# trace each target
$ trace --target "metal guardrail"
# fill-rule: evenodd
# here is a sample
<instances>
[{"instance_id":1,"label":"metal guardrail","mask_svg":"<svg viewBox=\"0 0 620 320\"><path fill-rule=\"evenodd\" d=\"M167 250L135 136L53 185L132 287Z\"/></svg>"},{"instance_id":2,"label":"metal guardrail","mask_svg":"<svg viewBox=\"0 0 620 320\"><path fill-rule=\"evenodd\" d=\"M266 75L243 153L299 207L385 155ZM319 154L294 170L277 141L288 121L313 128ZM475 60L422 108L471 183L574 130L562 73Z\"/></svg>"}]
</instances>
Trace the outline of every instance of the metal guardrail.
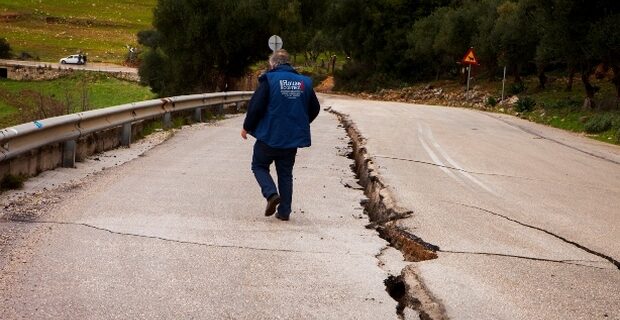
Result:
<instances>
[{"instance_id":1,"label":"metal guardrail","mask_svg":"<svg viewBox=\"0 0 620 320\"><path fill-rule=\"evenodd\" d=\"M229 92L187 95L137 102L84 112L44 119L7 128L0 130L0 162L13 158L31 150L55 143L65 142L63 159L70 158L72 153L75 160L75 142L82 136L116 127L123 126L121 145L129 145L131 133L131 123L138 121L153 118L160 117L169 122L171 113L194 109L195 119L200 120L201 111L204 107L249 101L253 92L249 91Z\"/></svg>"}]
</instances>

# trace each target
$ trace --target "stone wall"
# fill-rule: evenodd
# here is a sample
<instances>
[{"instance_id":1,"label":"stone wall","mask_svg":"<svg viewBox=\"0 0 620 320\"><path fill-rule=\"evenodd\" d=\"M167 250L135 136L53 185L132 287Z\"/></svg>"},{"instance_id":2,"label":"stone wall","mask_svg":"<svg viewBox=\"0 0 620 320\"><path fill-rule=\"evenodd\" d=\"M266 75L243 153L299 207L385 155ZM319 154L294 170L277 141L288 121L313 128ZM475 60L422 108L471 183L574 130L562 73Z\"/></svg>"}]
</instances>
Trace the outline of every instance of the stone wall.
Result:
<instances>
[{"instance_id":1,"label":"stone wall","mask_svg":"<svg viewBox=\"0 0 620 320\"><path fill-rule=\"evenodd\" d=\"M30 66L8 66L0 65L1 68L7 68L7 75L8 79L23 81L39 81L56 79L72 73L76 71L80 71L82 69L63 68L57 67L55 68L50 65ZM139 80L139 75L134 73L114 72L110 72L109 75L118 79L122 80L138 82Z\"/></svg>"},{"instance_id":2,"label":"stone wall","mask_svg":"<svg viewBox=\"0 0 620 320\"><path fill-rule=\"evenodd\" d=\"M55 143L25 153L15 158L5 161L0 162L0 178L10 174L16 176L34 176L44 171L53 169L62 166L63 147L63 143ZM120 146L121 128L118 127L107 130L90 134L78 139L76 149L76 161L82 161L87 157L91 155L116 148ZM139 122L132 125L132 141L138 137L142 130L145 122L162 121L159 119L145 121Z\"/></svg>"},{"instance_id":3,"label":"stone wall","mask_svg":"<svg viewBox=\"0 0 620 320\"><path fill-rule=\"evenodd\" d=\"M8 73L8 79L16 80L21 81L23 80L34 81L51 80L59 78L73 72L73 70L69 69L54 69L50 65L46 66L40 66L36 67L26 66L1 66L7 69Z\"/></svg>"}]
</instances>

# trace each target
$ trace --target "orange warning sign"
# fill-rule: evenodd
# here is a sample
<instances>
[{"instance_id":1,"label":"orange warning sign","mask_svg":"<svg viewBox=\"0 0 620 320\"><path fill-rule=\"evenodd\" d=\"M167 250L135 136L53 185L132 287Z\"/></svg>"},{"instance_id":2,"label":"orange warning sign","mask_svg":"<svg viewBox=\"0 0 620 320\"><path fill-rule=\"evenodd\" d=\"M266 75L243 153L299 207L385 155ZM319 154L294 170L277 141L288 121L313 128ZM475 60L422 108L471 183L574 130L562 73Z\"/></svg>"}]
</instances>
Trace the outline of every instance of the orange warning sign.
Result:
<instances>
[{"instance_id":1,"label":"orange warning sign","mask_svg":"<svg viewBox=\"0 0 620 320\"><path fill-rule=\"evenodd\" d=\"M472 47L467 52L465 56L463 58L461 62L464 64L477 65L478 63L477 58L476 58Z\"/></svg>"}]
</instances>

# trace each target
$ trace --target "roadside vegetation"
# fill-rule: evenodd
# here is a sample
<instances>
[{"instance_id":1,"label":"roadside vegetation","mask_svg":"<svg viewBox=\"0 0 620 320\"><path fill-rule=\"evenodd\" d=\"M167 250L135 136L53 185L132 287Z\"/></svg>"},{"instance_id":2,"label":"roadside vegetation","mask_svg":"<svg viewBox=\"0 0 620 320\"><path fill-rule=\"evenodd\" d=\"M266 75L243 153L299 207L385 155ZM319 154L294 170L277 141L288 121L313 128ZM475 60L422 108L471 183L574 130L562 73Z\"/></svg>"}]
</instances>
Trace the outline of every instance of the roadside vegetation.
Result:
<instances>
[{"instance_id":1,"label":"roadside vegetation","mask_svg":"<svg viewBox=\"0 0 620 320\"><path fill-rule=\"evenodd\" d=\"M64 56L80 52L88 54L90 62L108 62L120 64L127 60L128 50L127 46L137 47L136 34L139 30L148 28L151 24L153 8L157 0L122 1L118 0L92 0L86 1L64 0L0 0L0 38L6 38L13 50L13 56L17 58L56 62Z\"/></svg>"},{"instance_id":2,"label":"roadside vegetation","mask_svg":"<svg viewBox=\"0 0 620 320\"><path fill-rule=\"evenodd\" d=\"M16 81L4 79L0 79L0 128L49 117L112 106L126 103L156 98L148 87L141 86L137 83L117 79L103 73L85 72L75 72L68 76L54 80L42 81Z\"/></svg>"},{"instance_id":3,"label":"roadside vegetation","mask_svg":"<svg viewBox=\"0 0 620 320\"><path fill-rule=\"evenodd\" d=\"M141 80L158 96L227 90L243 89L244 78L264 70L268 54L267 39L274 34L280 35L300 72L311 76L317 86L327 78L335 91L376 95L386 90L409 91L431 85L461 94L465 84L464 65L458 64L469 47L473 46L479 63L474 67L475 85L484 95L484 109L515 114L534 121L585 134L604 141L618 143L620 100L620 17L620 2L615 0L576 1L572 0L437 0L427 1L405 0L322 0L218 1L139 0L130 2L117 0L95 0L77 5L75 0L0 0L0 38L6 38L13 57L25 56L52 61L71 53L88 52L89 60L139 65ZM506 96L519 97L514 104L501 103L501 79L504 67L507 71ZM18 113L19 107L0 100L0 117L4 119ZM470 103L464 99L457 105L479 107L479 103ZM135 46L140 54L130 57L128 49ZM54 99L62 101L63 92L54 94Z\"/></svg>"},{"instance_id":4,"label":"roadside vegetation","mask_svg":"<svg viewBox=\"0 0 620 320\"><path fill-rule=\"evenodd\" d=\"M615 0L576 1L572 0L440 0L426 1L402 0L338 0L302 1L276 0L265 2L246 0L225 3L215 0L209 0L199 3L159 0L154 10L153 27L138 33L139 43L145 48L140 73L143 82L160 95L166 95L232 89L229 85L232 79L243 76L259 61L263 61L269 53L265 43L271 34L281 35L286 49L296 58L305 61L303 71L312 75L317 83L332 73L336 91L374 94L389 89L400 90L435 81L448 81L461 91L467 77L461 60L470 47L474 47L478 62L474 67L478 89L486 92L488 109L494 109L500 99L493 87L501 86L502 72L506 70L508 79L506 95L519 97L513 104L496 108L535 121L578 132L583 132L605 141L618 143L618 114L620 105L620 2ZM337 56L338 68L329 69L331 56ZM244 37L237 37L238 30L244 30Z\"/></svg>"}]
</instances>

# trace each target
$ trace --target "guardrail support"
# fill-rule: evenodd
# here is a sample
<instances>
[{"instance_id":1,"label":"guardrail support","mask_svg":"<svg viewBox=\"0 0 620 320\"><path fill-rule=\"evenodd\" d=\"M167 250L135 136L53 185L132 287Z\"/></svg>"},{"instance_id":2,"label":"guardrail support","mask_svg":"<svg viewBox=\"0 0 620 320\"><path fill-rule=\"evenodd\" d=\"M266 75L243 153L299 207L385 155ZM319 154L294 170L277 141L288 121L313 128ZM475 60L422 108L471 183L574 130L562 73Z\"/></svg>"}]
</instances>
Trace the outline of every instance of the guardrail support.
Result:
<instances>
[{"instance_id":1,"label":"guardrail support","mask_svg":"<svg viewBox=\"0 0 620 320\"><path fill-rule=\"evenodd\" d=\"M202 108L200 107L194 109L194 121L197 122L202 122Z\"/></svg>"},{"instance_id":2,"label":"guardrail support","mask_svg":"<svg viewBox=\"0 0 620 320\"><path fill-rule=\"evenodd\" d=\"M219 115L223 115L224 111L224 104L220 104L216 106L216 113Z\"/></svg>"},{"instance_id":3,"label":"guardrail support","mask_svg":"<svg viewBox=\"0 0 620 320\"><path fill-rule=\"evenodd\" d=\"M71 168L75 167L76 145L77 145L76 140L70 140L63 143L63 151L62 166L66 168Z\"/></svg>"},{"instance_id":4,"label":"guardrail support","mask_svg":"<svg viewBox=\"0 0 620 320\"><path fill-rule=\"evenodd\" d=\"M130 123L126 123L122 125L121 142L121 146L129 147L131 143L132 128L132 124Z\"/></svg>"},{"instance_id":5,"label":"guardrail support","mask_svg":"<svg viewBox=\"0 0 620 320\"><path fill-rule=\"evenodd\" d=\"M172 119L171 114L170 112L166 112L163 116L163 124L162 124L164 129L168 129L172 127Z\"/></svg>"},{"instance_id":6,"label":"guardrail support","mask_svg":"<svg viewBox=\"0 0 620 320\"><path fill-rule=\"evenodd\" d=\"M239 112L240 112L241 108L241 104L242 106L241 102L236 102L236 111Z\"/></svg>"}]
</instances>

